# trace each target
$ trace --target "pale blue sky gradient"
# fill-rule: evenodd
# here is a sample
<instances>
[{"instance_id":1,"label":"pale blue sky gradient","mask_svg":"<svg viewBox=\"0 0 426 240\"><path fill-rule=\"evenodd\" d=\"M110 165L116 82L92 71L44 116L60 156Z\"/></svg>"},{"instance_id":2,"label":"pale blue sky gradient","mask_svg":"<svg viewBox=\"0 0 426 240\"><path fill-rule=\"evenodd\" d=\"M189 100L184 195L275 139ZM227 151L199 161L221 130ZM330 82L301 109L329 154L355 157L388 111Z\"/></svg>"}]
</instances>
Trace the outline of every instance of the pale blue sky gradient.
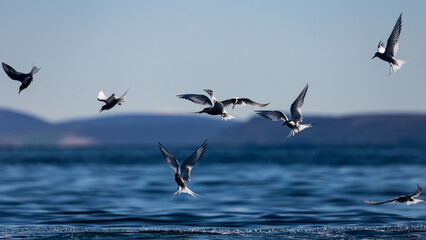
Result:
<instances>
[{"instance_id":1,"label":"pale blue sky gradient","mask_svg":"<svg viewBox=\"0 0 426 240\"><path fill-rule=\"evenodd\" d=\"M186 93L201 93L204 88L213 89L217 98L222 100L233 96L248 97L260 102L271 102L267 109L279 109L289 113L289 107L306 83L310 84L303 109L304 114L340 115L369 112L426 112L426 37L426 1L420 1L125 1L0 1L0 21L2 28L0 43L0 59L20 71L28 72L33 64L42 67L31 86L18 95L19 82L10 80L4 72L0 72L1 108L9 108L32 113L52 121L98 116L102 103L96 100L97 92L103 89L106 95L113 93L121 94L130 86L127 102L101 114L107 116L129 113L187 113L201 110L203 106L179 99L175 95ZM396 75L388 76L389 65L378 59L371 60L380 40L386 41L398 17L403 11L403 23L397 58L409 60ZM251 106L228 111L243 120L253 115Z\"/></svg>"}]
</instances>

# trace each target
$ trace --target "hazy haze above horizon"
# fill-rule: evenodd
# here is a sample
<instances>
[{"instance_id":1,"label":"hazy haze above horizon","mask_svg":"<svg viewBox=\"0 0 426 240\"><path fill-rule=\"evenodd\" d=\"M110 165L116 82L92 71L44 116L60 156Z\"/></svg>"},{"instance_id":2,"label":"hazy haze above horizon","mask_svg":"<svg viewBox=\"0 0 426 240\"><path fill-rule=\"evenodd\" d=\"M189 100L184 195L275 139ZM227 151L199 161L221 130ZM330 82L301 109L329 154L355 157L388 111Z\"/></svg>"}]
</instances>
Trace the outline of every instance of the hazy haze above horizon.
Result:
<instances>
[{"instance_id":1,"label":"hazy haze above horizon","mask_svg":"<svg viewBox=\"0 0 426 240\"><path fill-rule=\"evenodd\" d=\"M200 110L204 107L178 98L176 94L201 93L207 88L214 90L216 98L223 100L234 96L247 97L262 103L271 102L267 109L284 110L288 115L290 105L306 84L310 85L303 108L303 114L339 115L366 112L426 112L426 82L423 56L426 56L426 2L421 1L184 1L13 1L0 1L0 17L4 37L0 38L1 59L19 71L29 72L32 64L42 67L29 87L18 96L19 82L11 80L0 70L1 107L28 112L52 121L98 116L102 103L96 100L98 91L103 90L107 96L113 93L120 95L129 87L128 101L102 114L109 115L143 112L170 113L188 113ZM371 60L380 40L386 42L401 11L403 23L397 58L409 60L395 75L388 76L389 65L378 58ZM228 113L242 119L253 115L253 107L241 107Z\"/></svg>"}]
</instances>

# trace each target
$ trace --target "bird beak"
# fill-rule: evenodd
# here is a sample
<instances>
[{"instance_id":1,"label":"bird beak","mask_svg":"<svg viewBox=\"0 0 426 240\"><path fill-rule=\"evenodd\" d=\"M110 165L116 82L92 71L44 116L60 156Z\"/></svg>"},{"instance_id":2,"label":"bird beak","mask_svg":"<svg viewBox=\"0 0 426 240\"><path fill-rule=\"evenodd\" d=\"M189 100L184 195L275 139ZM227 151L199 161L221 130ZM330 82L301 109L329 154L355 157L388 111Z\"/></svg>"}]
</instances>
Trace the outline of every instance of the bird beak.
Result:
<instances>
[{"instance_id":1,"label":"bird beak","mask_svg":"<svg viewBox=\"0 0 426 240\"><path fill-rule=\"evenodd\" d=\"M101 114L103 110L101 109L99 111Z\"/></svg>"},{"instance_id":2,"label":"bird beak","mask_svg":"<svg viewBox=\"0 0 426 240\"><path fill-rule=\"evenodd\" d=\"M377 56L375 54L372 59L373 59Z\"/></svg>"}]
</instances>

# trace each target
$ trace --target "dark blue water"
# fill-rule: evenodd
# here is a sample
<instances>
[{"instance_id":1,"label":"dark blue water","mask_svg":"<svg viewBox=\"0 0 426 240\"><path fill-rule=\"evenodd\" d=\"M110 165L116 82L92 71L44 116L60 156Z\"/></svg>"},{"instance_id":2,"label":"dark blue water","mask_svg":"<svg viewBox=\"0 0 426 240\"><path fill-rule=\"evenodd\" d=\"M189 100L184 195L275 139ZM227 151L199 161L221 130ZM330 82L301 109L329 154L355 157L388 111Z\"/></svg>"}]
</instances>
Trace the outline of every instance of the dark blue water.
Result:
<instances>
[{"instance_id":1,"label":"dark blue water","mask_svg":"<svg viewBox=\"0 0 426 240\"><path fill-rule=\"evenodd\" d=\"M108 239L179 238L204 239L287 238L294 239L317 238L325 239L340 238L426 238L426 205L422 203L416 205L390 204L371 206L363 204L362 200L384 200L414 192L417 184L426 188L426 148L360 147L324 147L228 148L209 146L204 156L192 172L192 181L187 184L194 192L205 196L196 199L185 194L171 198L176 188L172 169L166 164L157 146L151 147L134 147L79 149L56 149L50 148L0 149L0 238L45 239L94 238ZM166 146L181 162L199 146L180 147Z\"/></svg>"}]
</instances>

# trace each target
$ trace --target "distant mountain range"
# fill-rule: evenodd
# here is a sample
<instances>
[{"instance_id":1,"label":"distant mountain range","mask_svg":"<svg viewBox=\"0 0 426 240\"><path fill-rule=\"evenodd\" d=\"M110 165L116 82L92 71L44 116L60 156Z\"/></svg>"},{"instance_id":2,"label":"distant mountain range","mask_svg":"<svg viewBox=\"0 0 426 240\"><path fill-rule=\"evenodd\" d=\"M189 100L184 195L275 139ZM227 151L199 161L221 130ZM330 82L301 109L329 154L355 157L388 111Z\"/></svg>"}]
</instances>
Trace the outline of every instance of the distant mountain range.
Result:
<instances>
[{"instance_id":1,"label":"distant mountain range","mask_svg":"<svg viewBox=\"0 0 426 240\"><path fill-rule=\"evenodd\" d=\"M198 144L207 138L211 144L232 145L281 145L290 130L277 122L273 122L256 116L246 122L232 121L222 121L218 118L201 117L200 115L186 116L173 115L141 114L114 116L102 115L98 117L58 123L54 124L27 114L19 113L9 110L0 110L0 145L5 146L45 145L66 146L107 145L119 144L124 145L132 144L137 145L143 144L148 145L155 144L159 141L164 143L177 144ZM289 145L297 144L302 145L391 145L426 146L426 114L382 114L380 115L360 115L340 117L329 117L305 116L306 123L314 123L313 127L302 132L287 140L284 144Z\"/></svg>"},{"instance_id":2,"label":"distant mountain range","mask_svg":"<svg viewBox=\"0 0 426 240\"><path fill-rule=\"evenodd\" d=\"M360 115L340 117L328 117L308 116L304 117L306 123L312 123L313 127L296 134L296 136L286 140L286 144L328 145L397 145L420 146L426 146L426 114L383 114L379 115ZM251 144L258 145L267 145L275 143L282 143L290 130L285 126L281 126L283 122L273 122L259 117L255 117L247 122L239 124L229 129L222 133L220 142L245 145ZM216 137L211 140L219 141Z\"/></svg>"},{"instance_id":3,"label":"distant mountain range","mask_svg":"<svg viewBox=\"0 0 426 240\"><path fill-rule=\"evenodd\" d=\"M165 143L186 144L193 144L201 142L211 137L217 133L236 126L238 122L222 121L215 119L202 117L198 115L192 116L165 115L153 114L138 114L132 115L110 116L103 114L95 118L77 120L58 123L54 124L38 118L29 115L8 110L0 110L0 145L12 146L33 145L48 145L71 146L92 145L133 144L156 144L158 140Z\"/></svg>"}]
</instances>

